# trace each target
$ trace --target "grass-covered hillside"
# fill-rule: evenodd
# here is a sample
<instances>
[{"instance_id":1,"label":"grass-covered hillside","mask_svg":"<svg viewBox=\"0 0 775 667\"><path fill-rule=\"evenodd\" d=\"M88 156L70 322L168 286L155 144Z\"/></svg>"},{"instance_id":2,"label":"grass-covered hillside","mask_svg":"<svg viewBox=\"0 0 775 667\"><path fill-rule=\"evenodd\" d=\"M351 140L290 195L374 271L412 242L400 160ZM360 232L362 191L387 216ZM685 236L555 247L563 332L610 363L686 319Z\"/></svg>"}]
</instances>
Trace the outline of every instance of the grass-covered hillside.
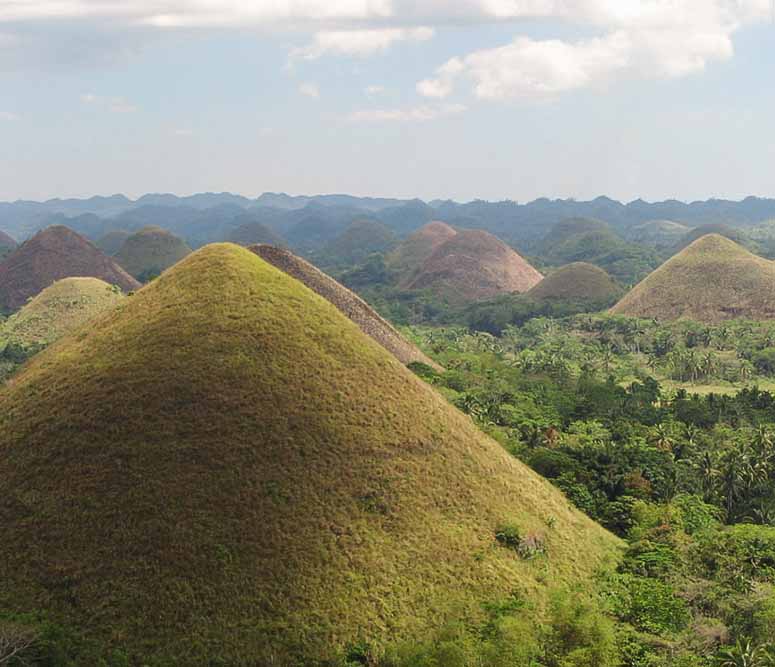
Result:
<instances>
[{"instance_id":1,"label":"grass-covered hillside","mask_svg":"<svg viewBox=\"0 0 775 667\"><path fill-rule=\"evenodd\" d=\"M436 247L417 272L401 286L408 290L427 290L448 301L461 303L486 299L502 294L527 291L544 277L511 248L495 236L480 230L462 230Z\"/></svg>"},{"instance_id":2,"label":"grass-covered hillside","mask_svg":"<svg viewBox=\"0 0 775 667\"><path fill-rule=\"evenodd\" d=\"M115 230L109 232L98 239L95 244L98 248L108 255L114 255L120 250L127 238L131 236L130 232L123 230Z\"/></svg>"},{"instance_id":3,"label":"grass-covered hillside","mask_svg":"<svg viewBox=\"0 0 775 667\"><path fill-rule=\"evenodd\" d=\"M133 234L126 239L115 256L116 261L128 272L137 279L144 282L157 276L162 272L179 261L190 253L191 249L186 242L168 231L158 227L146 227Z\"/></svg>"},{"instance_id":4,"label":"grass-covered hillside","mask_svg":"<svg viewBox=\"0 0 775 667\"><path fill-rule=\"evenodd\" d=\"M633 242L653 247L659 250L664 250L673 247L680 242L690 231L690 227L683 224L668 220L654 220L635 225L627 231L627 238Z\"/></svg>"},{"instance_id":5,"label":"grass-covered hillside","mask_svg":"<svg viewBox=\"0 0 775 667\"><path fill-rule=\"evenodd\" d=\"M267 244L275 246L283 246L285 243L281 236L264 224L253 219L251 216L245 215L234 219L239 225L229 234L228 241L243 246L248 246L258 244Z\"/></svg>"},{"instance_id":6,"label":"grass-covered hillside","mask_svg":"<svg viewBox=\"0 0 775 667\"><path fill-rule=\"evenodd\" d=\"M527 296L536 299L601 302L612 299L621 293L621 289L602 268L584 262L575 262L558 269L549 274L533 288L527 292Z\"/></svg>"},{"instance_id":7,"label":"grass-covered hillside","mask_svg":"<svg viewBox=\"0 0 775 667\"><path fill-rule=\"evenodd\" d=\"M97 665L94 652L131 665L309 665L352 643L426 637L448 611L457 614L483 601L519 595L539 605L548 587L585 580L602 562L618 553L619 542L573 507L556 489L515 459L318 295L245 249L223 243L197 251L76 336L63 339L36 357L0 395L0 526L0 610L44 617L71 632L71 665Z\"/></svg>"},{"instance_id":8,"label":"grass-covered hillside","mask_svg":"<svg viewBox=\"0 0 775 667\"><path fill-rule=\"evenodd\" d=\"M299 281L334 305L363 331L396 357L400 362L407 365L413 362L423 363L440 370L441 368L401 334L360 297L308 262L287 250L264 244L253 246L249 249L267 262Z\"/></svg>"},{"instance_id":9,"label":"grass-covered hillside","mask_svg":"<svg viewBox=\"0 0 775 667\"><path fill-rule=\"evenodd\" d=\"M666 262L633 289L612 309L612 313L645 318L674 319L684 318L711 323L734 318L761 319L775 319L775 263L757 256L723 236L711 234L700 238Z\"/></svg>"},{"instance_id":10,"label":"grass-covered hillside","mask_svg":"<svg viewBox=\"0 0 775 667\"><path fill-rule=\"evenodd\" d=\"M58 225L46 228L20 246L0 264L0 311L14 311L25 305L27 301L58 280L69 277L93 277L118 286L125 291L133 290L139 287L139 283L115 262L82 236L64 226Z\"/></svg>"},{"instance_id":11,"label":"grass-covered hillside","mask_svg":"<svg viewBox=\"0 0 775 667\"><path fill-rule=\"evenodd\" d=\"M66 278L56 282L41 292L20 310L0 325L0 349L14 348L15 352L24 354L44 347L79 327L99 314L116 306L123 299L123 295L119 289L96 278Z\"/></svg>"}]
</instances>

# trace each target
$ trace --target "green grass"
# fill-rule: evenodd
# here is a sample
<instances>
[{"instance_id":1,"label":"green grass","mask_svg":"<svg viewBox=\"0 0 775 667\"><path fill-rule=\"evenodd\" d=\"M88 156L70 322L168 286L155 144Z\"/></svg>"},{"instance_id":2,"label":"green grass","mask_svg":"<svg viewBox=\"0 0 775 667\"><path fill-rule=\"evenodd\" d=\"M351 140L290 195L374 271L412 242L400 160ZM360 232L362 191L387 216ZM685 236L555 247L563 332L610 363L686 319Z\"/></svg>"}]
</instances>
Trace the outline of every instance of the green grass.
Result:
<instances>
[{"instance_id":1,"label":"green grass","mask_svg":"<svg viewBox=\"0 0 775 667\"><path fill-rule=\"evenodd\" d=\"M618 557L619 541L573 508L559 492L503 450L321 297L243 248L219 243L194 253L88 328L47 348L0 395L0 525L0 611L44 610L52 620L77 629L105 648L126 651L133 664L246 665L309 663L359 639L376 643L424 637L453 607L456 611L516 592L540 605L549 587L586 580L600 564ZM506 523L544 536L548 555L528 562L497 544L494 531Z\"/></svg>"},{"instance_id":2,"label":"green grass","mask_svg":"<svg viewBox=\"0 0 775 667\"><path fill-rule=\"evenodd\" d=\"M637 317L670 320L685 318L707 323L713 323L736 318L763 320L775 318L775 263L752 254L732 241L717 234L710 234L699 239L658 268L632 290L612 309L612 313Z\"/></svg>"}]
</instances>

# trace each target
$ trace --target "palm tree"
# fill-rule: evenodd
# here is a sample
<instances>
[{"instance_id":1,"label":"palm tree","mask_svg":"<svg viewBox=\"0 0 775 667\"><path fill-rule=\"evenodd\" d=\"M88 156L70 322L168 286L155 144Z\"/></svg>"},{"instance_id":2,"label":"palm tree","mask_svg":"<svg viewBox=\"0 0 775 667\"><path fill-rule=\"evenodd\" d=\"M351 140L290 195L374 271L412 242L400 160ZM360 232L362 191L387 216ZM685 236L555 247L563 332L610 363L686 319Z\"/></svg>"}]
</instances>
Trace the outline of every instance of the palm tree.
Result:
<instances>
[{"instance_id":1,"label":"palm tree","mask_svg":"<svg viewBox=\"0 0 775 667\"><path fill-rule=\"evenodd\" d=\"M753 645L748 639L744 645L741 640L738 640L734 647L724 650L719 653L718 662L718 667L770 667L775 665L775 659L773 658L772 647L770 644Z\"/></svg>"}]
</instances>

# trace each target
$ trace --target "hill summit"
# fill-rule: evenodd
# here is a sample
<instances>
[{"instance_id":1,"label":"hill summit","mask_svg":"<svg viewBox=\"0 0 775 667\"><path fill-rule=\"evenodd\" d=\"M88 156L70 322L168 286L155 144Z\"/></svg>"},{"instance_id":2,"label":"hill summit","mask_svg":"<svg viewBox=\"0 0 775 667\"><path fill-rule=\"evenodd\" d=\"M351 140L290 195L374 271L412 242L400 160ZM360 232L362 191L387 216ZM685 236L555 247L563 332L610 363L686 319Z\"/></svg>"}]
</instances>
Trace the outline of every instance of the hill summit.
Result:
<instances>
[{"instance_id":1,"label":"hill summit","mask_svg":"<svg viewBox=\"0 0 775 667\"><path fill-rule=\"evenodd\" d=\"M669 320L683 318L712 323L734 318L769 319L775 318L775 263L757 256L725 237L717 234L710 234L700 238L666 262L635 287L613 308L611 312L630 316L656 318Z\"/></svg>"},{"instance_id":2,"label":"hill summit","mask_svg":"<svg viewBox=\"0 0 775 667\"><path fill-rule=\"evenodd\" d=\"M287 250L267 245L257 245L249 248L264 260L296 279L331 303L358 326L361 330L375 340L404 364L420 362L441 371L441 367L423 353L414 345L405 339L390 323L385 320L370 306L354 293L306 261Z\"/></svg>"},{"instance_id":3,"label":"hill summit","mask_svg":"<svg viewBox=\"0 0 775 667\"><path fill-rule=\"evenodd\" d=\"M610 300L621 294L622 290L603 269L585 262L574 262L558 269L547 276L527 293L530 297L537 299L604 302Z\"/></svg>"},{"instance_id":4,"label":"hill summit","mask_svg":"<svg viewBox=\"0 0 775 667\"><path fill-rule=\"evenodd\" d=\"M456 230L444 222L434 221L428 223L405 239L388 255L386 259L389 266L402 274L405 280L412 276L430 256L437 247L457 234Z\"/></svg>"},{"instance_id":5,"label":"hill summit","mask_svg":"<svg viewBox=\"0 0 775 667\"><path fill-rule=\"evenodd\" d=\"M140 287L139 283L89 241L65 226L55 225L43 230L20 246L0 264L0 310L13 311L21 307L31 298L56 281L68 277L94 277L111 284L115 284L125 291L133 290Z\"/></svg>"},{"instance_id":6,"label":"hill summit","mask_svg":"<svg viewBox=\"0 0 775 667\"><path fill-rule=\"evenodd\" d=\"M156 277L165 270L179 261L191 252L191 248L181 239L165 229L153 225L142 229L126 238L119 250L115 255L116 261L128 272L138 280L143 281Z\"/></svg>"},{"instance_id":7,"label":"hill summit","mask_svg":"<svg viewBox=\"0 0 775 667\"><path fill-rule=\"evenodd\" d=\"M132 665L309 665L324 661L349 644L425 637L447 614L519 593L538 603L549 587L582 580L618 548L619 541L574 508L558 490L520 463L317 294L244 248L219 243L195 252L85 331L41 352L0 395L0 521L0 608L12 613L37 611L58 625L81 630L105 655L120 651ZM539 565L498 544L495 534L504 523L546 546ZM96 663L80 656L78 667Z\"/></svg>"},{"instance_id":8,"label":"hill summit","mask_svg":"<svg viewBox=\"0 0 775 667\"><path fill-rule=\"evenodd\" d=\"M403 287L412 290L428 289L453 302L477 301L508 293L525 292L542 280L543 276L518 254L501 240L489 233L481 230L462 230L436 247L414 276L405 282Z\"/></svg>"},{"instance_id":9,"label":"hill summit","mask_svg":"<svg viewBox=\"0 0 775 667\"><path fill-rule=\"evenodd\" d=\"M38 349L51 343L82 325L97 315L116 306L124 298L119 289L98 279L74 277L60 280L45 289L0 326L0 348L3 344L17 347L24 351Z\"/></svg>"}]
</instances>

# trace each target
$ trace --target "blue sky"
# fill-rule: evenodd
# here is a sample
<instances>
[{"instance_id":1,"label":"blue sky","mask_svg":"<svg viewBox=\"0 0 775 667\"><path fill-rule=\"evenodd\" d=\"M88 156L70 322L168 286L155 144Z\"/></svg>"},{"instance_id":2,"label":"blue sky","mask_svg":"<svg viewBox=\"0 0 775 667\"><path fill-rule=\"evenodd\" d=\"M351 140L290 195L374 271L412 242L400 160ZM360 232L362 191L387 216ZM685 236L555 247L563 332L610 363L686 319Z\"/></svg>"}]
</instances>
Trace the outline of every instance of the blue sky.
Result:
<instances>
[{"instance_id":1,"label":"blue sky","mask_svg":"<svg viewBox=\"0 0 775 667\"><path fill-rule=\"evenodd\" d=\"M117 193L231 191L253 196L267 190L309 194L333 192L401 197L528 200L539 196L589 198L602 194L625 200L643 199L774 196L775 34L771 0L339 0L5 0L0 7L0 200Z\"/></svg>"}]
</instances>

